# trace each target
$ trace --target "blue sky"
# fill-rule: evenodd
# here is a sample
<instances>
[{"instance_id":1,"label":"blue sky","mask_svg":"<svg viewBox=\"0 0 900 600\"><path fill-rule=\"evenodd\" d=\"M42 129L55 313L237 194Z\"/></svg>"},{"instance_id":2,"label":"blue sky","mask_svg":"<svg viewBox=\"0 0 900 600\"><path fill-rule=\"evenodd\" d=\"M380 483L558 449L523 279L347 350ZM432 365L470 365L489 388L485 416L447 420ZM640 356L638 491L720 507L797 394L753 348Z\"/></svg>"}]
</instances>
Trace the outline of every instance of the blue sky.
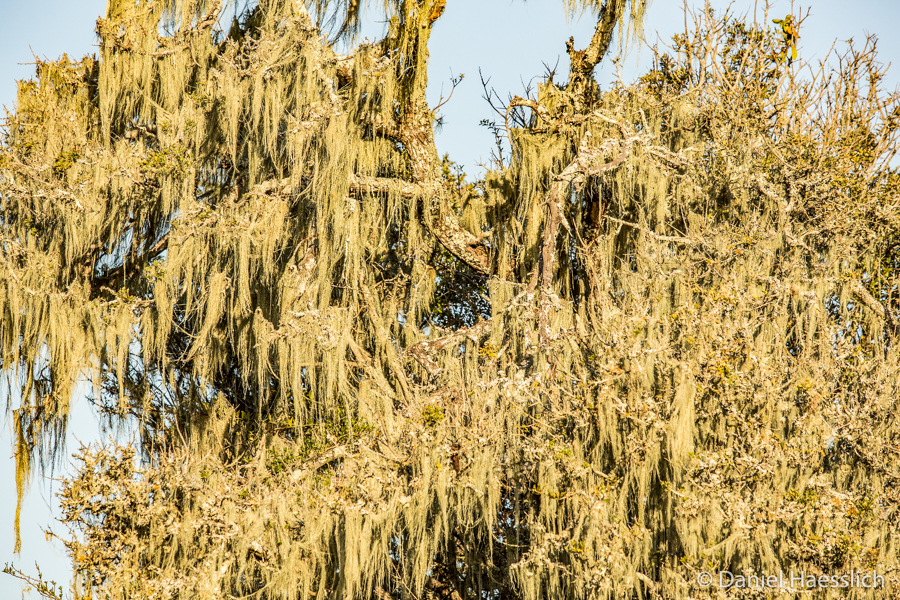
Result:
<instances>
[{"instance_id":1,"label":"blue sky","mask_svg":"<svg viewBox=\"0 0 900 600\"><path fill-rule=\"evenodd\" d=\"M482 97L478 68L502 97L522 92L524 83L544 73L544 64L559 65L557 72L564 76L568 68L564 41L574 35L577 47L584 47L594 28L594 18L566 18L561 0L450 0L432 35L429 98L435 106L442 91L449 92L451 76L467 76L441 111L445 122L437 137L438 150L463 164L469 174L479 175L478 162L488 160L494 142L491 133L477 123L494 115ZM4 17L0 42L0 103L12 109L15 99L15 80L31 77L33 57L56 58L65 53L74 58L95 51L94 24L105 8L105 0L0 0ZM900 61L900 38L892 34L900 20L900 2L885 0L816 0L803 4L782 0L772 2L770 18L812 10L801 32L800 57L815 60L823 59L834 41L852 39L862 42L867 34L878 35L881 62ZM61 544L47 542L41 528L50 527L63 534L53 520L57 482L35 480L27 497L22 516L22 555L13 556L14 473L9 419L0 418L0 553L0 564L12 562L32 574L37 560L46 578L69 582L69 565ZM649 7L644 33L651 44L658 38L666 40L683 29L682 2L654 0ZM98 427L86 401L75 402L70 429L68 452L76 450L79 443L101 439ZM622 77L629 82L645 69L651 53L645 47L638 60L630 59L622 66ZM19 597L19 584L9 576L0 574L0 599ZM718 9L730 7L734 14L752 13L755 1L715 2L711 4ZM600 83L609 82L615 73L605 66L597 70ZM890 72L887 80L893 87L899 80L897 72ZM364 29L377 34L376 23Z\"/></svg>"}]
</instances>

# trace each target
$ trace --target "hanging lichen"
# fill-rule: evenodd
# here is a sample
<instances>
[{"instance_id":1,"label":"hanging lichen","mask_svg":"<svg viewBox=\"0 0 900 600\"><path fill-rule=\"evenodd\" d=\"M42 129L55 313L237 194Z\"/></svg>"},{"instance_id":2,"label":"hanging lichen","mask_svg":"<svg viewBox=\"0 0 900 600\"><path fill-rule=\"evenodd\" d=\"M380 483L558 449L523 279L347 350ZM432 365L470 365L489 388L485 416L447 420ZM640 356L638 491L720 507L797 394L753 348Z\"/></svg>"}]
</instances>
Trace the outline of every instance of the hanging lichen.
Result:
<instances>
[{"instance_id":1,"label":"hanging lichen","mask_svg":"<svg viewBox=\"0 0 900 600\"><path fill-rule=\"evenodd\" d=\"M38 63L36 79L21 83L0 153L0 361L14 395L19 495L35 462L58 457L71 396L83 380L92 383L92 399L110 419L137 423L141 446L81 449L79 470L61 492L79 598L349 598L406 599L713 598L723 591L699 585L700 572L837 574L873 568L897 586L898 435L893 403L899 386L897 277L900 177L891 162L897 149L898 97L883 92L873 46L847 50L835 72L800 78L801 59L785 64L779 31L708 16L637 82L600 91L592 74L614 39L639 39L644 1L568 4L597 12L599 25L586 49L569 44L570 70L565 84L547 78L530 97L512 97L497 128L512 155L472 184L434 147L434 112L426 103L428 38L445 0L385 2L386 37L340 56L333 50L358 28L360 4L263 0L226 23L232 5L190 0L113 2L98 23L99 57ZM889 590L853 589L854 598L887 598Z\"/></svg>"}]
</instances>

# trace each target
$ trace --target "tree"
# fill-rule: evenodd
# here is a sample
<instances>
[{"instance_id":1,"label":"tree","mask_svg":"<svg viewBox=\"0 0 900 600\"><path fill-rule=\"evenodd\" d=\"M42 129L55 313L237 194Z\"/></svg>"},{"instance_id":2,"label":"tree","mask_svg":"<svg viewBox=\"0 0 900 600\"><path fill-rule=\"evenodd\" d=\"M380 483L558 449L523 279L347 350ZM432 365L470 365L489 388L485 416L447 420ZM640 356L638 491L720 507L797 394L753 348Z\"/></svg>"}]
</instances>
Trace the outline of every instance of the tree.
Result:
<instances>
[{"instance_id":1,"label":"tree","mask_svg":"<svg viewBox=\"0 0 900 600\"><path fill-rule=\"evenodd\" d=\"M100 57L38 63L36 80L20 84L17 111L9 115L2 150L0 245L0 361L22 402L15 414L20 492L32 465L57 453L73 386L83 377L93 381L92 399L113 421L130 420L140 427L140 445L81 449L79 470L61 492L79 598L366 598L389 599L712 598L727 592L703 584L701 573L834 575L875 570L889 587L815 591L822 597L883 598L897 582L898 426L896 421L900 175L895 167L900 97L884 92L873 41L843 54L834 70L793 58L801 18L789 18L790 32L706 12L638 82L600 91L593 76L617 29L623 40L640 33L643 0L570 3L598 14L596 32L584 50L569 42L569 76L502 104L495 130L512 153L472 184L434 147L434 113L425 102L429 34L444 0L386 2L387 35L340 56L334 40L353 40L360 4L263 0L219 30L220 4L199 0L112 2L98 25ZM742 598L768 594L756 588L728 592Z\"/></svg>"}]
</instances>

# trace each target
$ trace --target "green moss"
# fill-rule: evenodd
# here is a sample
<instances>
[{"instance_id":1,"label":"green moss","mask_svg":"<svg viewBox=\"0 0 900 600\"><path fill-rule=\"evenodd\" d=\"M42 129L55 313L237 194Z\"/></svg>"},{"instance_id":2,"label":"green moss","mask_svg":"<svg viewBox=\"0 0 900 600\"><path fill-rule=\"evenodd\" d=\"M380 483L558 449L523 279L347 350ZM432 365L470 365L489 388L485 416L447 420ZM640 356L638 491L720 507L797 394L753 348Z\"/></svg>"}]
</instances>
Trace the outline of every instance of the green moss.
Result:
<instances>
[{"instance_id":1,"label":"green moss","mask_svg":"<svg viewBox=\"0 0 900 600\"><path fill-rule=\"evenodd\" d=\"M293 449L289 448L281 451L274 449L268 450L267 454L266 465L269 471L274 475L280 474L290 469L292 465L302 461L303 457Z\"/></svg>"},{"instance_id":2,"label":"green moss","mask_svg":"<svg viewBox=\"0 0 900 600\"><path fill-rule=\"evenodd\" d=\"M79 151L72 149L65 151L61 151L57 156L54 163L53 170L56 175L61 177L75 164L80 157Z\"/></svg>"},{"instance_id":3,"label":"green moss","mask_svg":"<svg viewBox=\"0 0 900 600\"><path fill-rule=\"evenodd\" d=\"M444 420L444 409L435 405L428 405L422 409L422 415L425 425L429 427L434 427Z\"/></svg>"},{"instance_id":4,"label":"green moss","mask_svg":"<svg viewBox=\"0 0 900 600\"><path fill-rule=\"evenodd\" d=\"M190 165L191 161L187 149L177 146L152 153L145 160L141 162L141 168L145 171L155 176L173 176L181 178L185 176Z\"/></svg>"}]
</instances>

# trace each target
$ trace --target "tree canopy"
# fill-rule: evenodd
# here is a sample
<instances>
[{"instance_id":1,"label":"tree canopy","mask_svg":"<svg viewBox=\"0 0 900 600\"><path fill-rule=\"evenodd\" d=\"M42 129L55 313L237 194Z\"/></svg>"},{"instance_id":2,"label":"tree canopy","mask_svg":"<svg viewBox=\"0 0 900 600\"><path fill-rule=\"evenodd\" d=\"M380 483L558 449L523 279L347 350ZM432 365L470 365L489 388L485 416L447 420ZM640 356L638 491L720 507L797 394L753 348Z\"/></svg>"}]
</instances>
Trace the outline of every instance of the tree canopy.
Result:
<instances>
[{"instance_id":1,"label":"tree canopy","mask_svg":"<svg viewBox=\"0 0 900 600\"><path fill-rule=\"evenodd\" d=\"M97 27L99 55L38 63L34 80L20 82L16 110L7 116L0 153L0 361L13 399L20 495L34 466L58 457L74 388L89 380L92 401L110 421L136 423L139 444L86 448L61 494L78 599L480 599L718 598L725 591L702 585L701 572L839 574L874 570L887 579L887 589L818 590L820 597L887 598L897 576L900 442L895 400L898 388L900 174L894 164L900 121L899 95L885 91L873 41L846 49L833 64L809 65L795 52L800 16L755 24L705 10L637 82L599 89L593 73L614 40L640 39L645 0L567 1L566 9L596 14L597 28L585 49L569 41L566 79L548 72L537 87L494 103L499 154L483 178L472 182L434 144L435 111L426 103L428 40L447 0L386 0L384 38L358 43L360 1L259 0L222 26L225 4L206 0L111 0ZM728 591L737 598L766 595L753 589Z\"/></svg>"}]
</instances>

